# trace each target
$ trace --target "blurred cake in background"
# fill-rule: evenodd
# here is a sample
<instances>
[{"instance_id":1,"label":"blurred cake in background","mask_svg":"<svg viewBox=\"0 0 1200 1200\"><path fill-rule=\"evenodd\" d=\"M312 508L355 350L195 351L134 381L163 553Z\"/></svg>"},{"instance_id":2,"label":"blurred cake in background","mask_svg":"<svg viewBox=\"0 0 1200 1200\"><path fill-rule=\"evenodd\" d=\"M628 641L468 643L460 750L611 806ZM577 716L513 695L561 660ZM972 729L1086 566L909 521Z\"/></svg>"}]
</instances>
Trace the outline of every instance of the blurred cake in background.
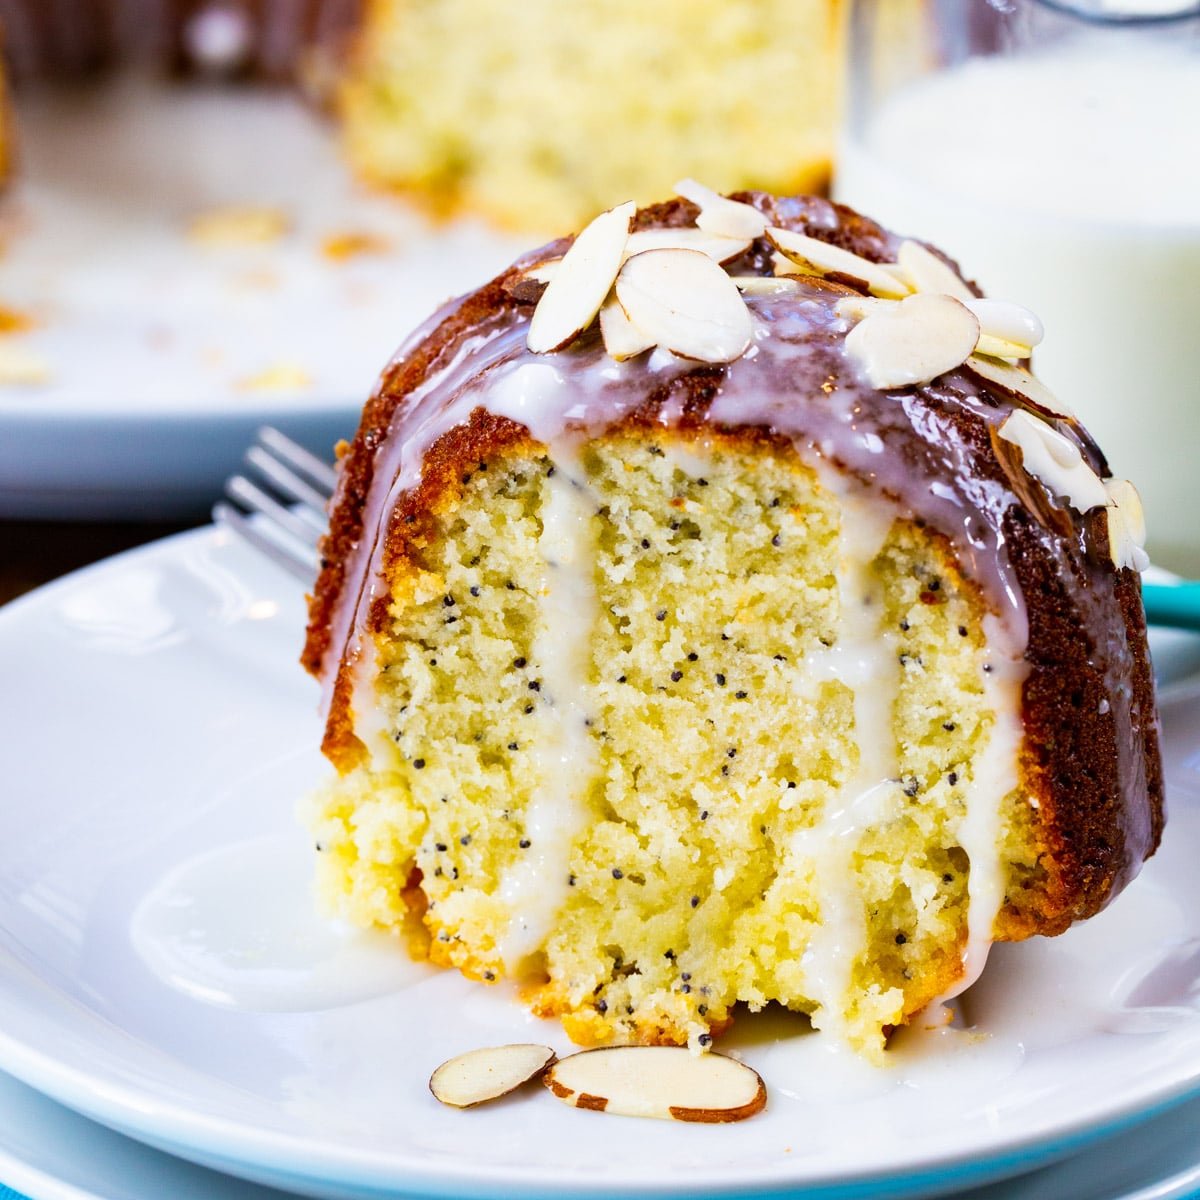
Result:
<instances>
[{"instance_id":1,"label":"blurred cake in background","mask_svg":"<svg viewBox=\"0 0 1200 1200\"><path fill-rule=\"evenodd\" d=\"M781 192L823 190L828 178L841 62L842 0L573 0L247 0L0 0L0 25L7 30L10 69L18 82L39 78L87 78L119 65L140 64L161 72L299 83L306 94L338 108L348 157L358 175L374 185L408 195L439 217L472 212L508 228L550 232L574 227L595 211L628 199L646 200L662 193L681 175L702 177L725 189L756 187Z\"/></svg>"},{"instance_id":2,"label":"blurred cake in background","mask_svg":"<svg viewBox=\"0 0 1200 1200\"><path fill-rule=\"evenodd\" d=\"M693 175L725 190L749 186L784 192L819 190L827 181L839 78L839 0L657 0L573 0L369 0L341 95L346 142L355 170L376 184L408 191L439 213L479 212L506 226L553 231L573 227L598 210L628 199L646 200L663 193L682 175Z\"/></svg>"}]
</instances>

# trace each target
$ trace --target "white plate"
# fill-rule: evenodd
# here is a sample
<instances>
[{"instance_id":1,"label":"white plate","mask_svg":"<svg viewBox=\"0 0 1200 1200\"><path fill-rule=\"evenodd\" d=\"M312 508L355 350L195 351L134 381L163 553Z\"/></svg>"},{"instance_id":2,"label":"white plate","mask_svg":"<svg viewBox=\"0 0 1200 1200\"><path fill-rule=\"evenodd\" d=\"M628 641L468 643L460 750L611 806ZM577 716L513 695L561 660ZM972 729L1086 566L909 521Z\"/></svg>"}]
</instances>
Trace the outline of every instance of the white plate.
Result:
<instances>
[{"instance_id":1,"label":"white plate","mask_svg":"<svg viewBox=\"0 0 1200 1200\"><path fill-rule=\"evenodd\" d=\"M781 1014L741 1020L728 1044L763 1072L773 1097L766 1113L744 1124L716 1129L610 1118L570 1109L537 1090L467 1114L440 1108L424 1088L431 1067L454 1052L488 1043L535 1039L568 1049L555 1026L529 1018L504 990L470 985L455 975L416 968L317 926L305 896L288 899L289 866L303 870L306 840L293 821L295 805L324 771L317 753L316 690L295 667L303 615L300 591L249 552L209 529L134 552L52 586L0 611L0 671L8 697L0 740L7 777L0 808L0 1067L49 1095L138 1139L226 1171L315 1195L364 1197L383 1191L448 1196L746 1195L803 1187L830 1195L931 1193L1034 1167L1200 1088L1200 879L1193 852L1200 839L1200 701L1184 685L1165 709L1172 816L1165 847L1116 905L1057 940L1002 948L963 1007L981 1033L904 1038L886 1072L848 1061ZM206 1000L195 978L166 983L137 955L131 930L135 913L185 863L200 873L224 860L242 969L209 974ZM227 984L253 1002L240 1010L211 1002ZM297 949L316 945L339 965L296 963ZM246 877L247 844L262 854L259 881ZM390 969L408 980L389 991Z\"/></svg>"},{"instance_id":2,"label":"white plate","mask_svg":"<svg viewBox=\"0 0 1200 1200\"><path fill-rule=\"evenodd\" d=\"M295 1195L255 1185L167 1156L83 1118L6 1075L0 1074L0 1197L6 1183L34 1200L284 1200ZM1200 1125L1200 1100L1193 1100L1110 1138L1061 1163L956 1196L963 1200L1193 1200L1200 1191L1200 1149L1195 1132Z\"/></svg>"},{"instance_id":3,"label":"white plate","mask_svg":"<svg viewBox=\"0 0 1200 1200\"><path fill-rule=\"evenodd\" d=\"M16 352L43 364L47 379L37 385L0 384L0 516L162 517L206 511L259 423L274 422L326 455L338 437L350 435L375 378L402 338L445 299L478 285L539 239L502 237L471 221L434 228L408 206L357 187L339 158L331 126L284 92L150 85L134 79L106 87L22 96L19 114L22 154L17 184L0 209L4 288L0 303L37 318L36 329L2 337L0 360ZM195 218L229 206L266 207L288 222L285 234L267 243L243 245L203 245L188 234ZM388 248L335 260L323 250L327 238L371 234Z\"/></svg>"},{"instance_id":4,"label":"white plate","mask_svg":"<svg viewBox=\"0 0 1200 1200\"><path fill-rule=\"evenodd\" d=\"M295 1194L269 1189L205 1169L156 1151L83 1118L6 1075L0 1074L0 1198L5 1184L18 1189L32 1200L286 1200ZM1200 1100L1193 1100L1099 1143L1058 1164L976 1190L954 1194L962 1200L1191 1200L1200 1192L1200 1145L1195 1134L1200 1124Z\"/></svg>"}]
</instances>

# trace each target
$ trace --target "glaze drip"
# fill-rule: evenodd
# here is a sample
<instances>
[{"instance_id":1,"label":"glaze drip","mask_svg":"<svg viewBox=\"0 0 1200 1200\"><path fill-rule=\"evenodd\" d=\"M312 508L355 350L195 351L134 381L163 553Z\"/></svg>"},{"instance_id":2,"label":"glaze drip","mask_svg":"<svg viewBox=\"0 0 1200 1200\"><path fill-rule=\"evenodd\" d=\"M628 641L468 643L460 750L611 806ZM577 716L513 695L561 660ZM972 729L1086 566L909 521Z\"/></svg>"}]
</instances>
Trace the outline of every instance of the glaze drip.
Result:
<instances>
[{"instance_id":1,"label":"glaze drip","mask_svg":"<svg viewBox=\"0 0 1200 1200\"><path fill-rule=\"evenodd\" d=\"M590 733L592 707L589 698L589 639L598 612L592 572L595 547L591 524L595 506L581 466L573 456L558 458L545 480L546 497L542 509L542 529L539 545L545 567L537 596L539 620L533 647L533 668L541 678L540 703L532 757L539 780L524 818L525 850L500 882L499 896L510 912L509 927L498 949L510 974L520 974L522 961L542 947L551 930L553 918L567 896L569 853L575 838L585 830L589 815L585 799L598 765L597 746Z\"/></svg>"}]
</instances>

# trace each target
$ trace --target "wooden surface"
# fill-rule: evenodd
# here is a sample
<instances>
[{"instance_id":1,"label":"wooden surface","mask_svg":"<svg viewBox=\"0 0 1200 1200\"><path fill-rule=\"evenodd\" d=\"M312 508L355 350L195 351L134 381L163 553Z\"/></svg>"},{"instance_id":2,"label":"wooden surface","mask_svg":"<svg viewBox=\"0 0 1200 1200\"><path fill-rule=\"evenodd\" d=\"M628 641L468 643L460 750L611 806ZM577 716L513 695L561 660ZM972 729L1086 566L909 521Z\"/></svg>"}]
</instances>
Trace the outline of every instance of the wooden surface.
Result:
<instances>
[{"instance_id":1,"label":"wooden surface","mask_svg":"<svg viewBox=\"0 0 1200 1200\"><path fill-rule=\"evenodd\" d=\"M64 574L133 547L191 527L195 524L49 522L0 520L0 605Z\"/></svg>"}]
</instances>

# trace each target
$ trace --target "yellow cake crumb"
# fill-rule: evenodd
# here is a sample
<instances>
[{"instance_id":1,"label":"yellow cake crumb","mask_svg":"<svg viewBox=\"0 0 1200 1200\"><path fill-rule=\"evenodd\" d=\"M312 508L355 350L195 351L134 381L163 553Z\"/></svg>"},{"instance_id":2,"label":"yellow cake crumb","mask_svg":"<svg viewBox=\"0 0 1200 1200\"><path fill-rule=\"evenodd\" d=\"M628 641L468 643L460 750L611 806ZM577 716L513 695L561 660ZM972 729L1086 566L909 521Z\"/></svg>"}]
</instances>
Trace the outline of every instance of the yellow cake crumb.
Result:
<instances>
[{"instance_id":1,"label":"yellow cake crumb","mask_svg":"<svg viewBox=\"0 0 1200 1200\"><path fill-rule=\"evenodd\" d=\"M286 235L290 227L290 217L282 210L276 207L245 204L220 207L195 215L188 224L188 237L197 243L214 247L266 244L277 241Z\"/></svg>"},{"instance_id":2,"label":"yellow cake crumb","mask_svg":"<svg viewBox=\"0 0 1200 1200\"><path fill-rule=\"evenodd\" d=\"M253 392L288 393L308 390L312 385L312 377L303 367L293 363L281 362L270 366L255 374L241 379L236 383L239 390Z\"/></svg>"},{"instance_id":3,"label":"yellow cake crumb","mask_svg":"<svg viewBox=\"0 0 1200 1200\"><path fill-rule=\"evenodd\" d=\"M332 261L339 262L365 255L387 254L392 248L389 240L377 234L360 231L347 231L329 235L322 241L321 250L323 256Z\"/></svg>"},{"instance_id":4,"label":"yellow cake crumb","mask_svg":"<svg viewBox=\"0 0 1200 1200\"><path fill-rule=\"evenodd\" d=\"M838 578L846 552L843 504L791 451L754 445L734 449L662 432L649 440L615 437L590 443L574 470L586 500L596 615L584 646L592 769L579 760L578 796L584 819L546 881L560 898L545 937L516 963L503 952L521 902L505 901L539 831L534 805L546 766L539 752L553 674L540 654L547 575L541 538L550 513L552 464L545 457L497 460L472 473L443 513L418 567L393 579L391 628L379 644L378 710L384 731L369 763L331 785L314 810L323 897L332 910L361 924L401 928L414 914L411 879L418 877L429 958L487 982L513 975L536 1013L559 1016L571 1038L588 1045L616 1041L710 1044L740 1005L783 1004L876 1055L889 1029L928 1003L958 976L965 937L969 862L957 839L978 752L994 722L983 688L983 604L936 535L897 519L866 571L868 624L894 662L897 691L889 722L899 771L880 814L845 847L845 913L832 914L821 831L862 754L853 687L812 667L848 634ZM862 938L845 980L819 977L818 931L836 918ZM1021 830L1005 827L1002 856L1013 871L1023 854Z\"/></svg>"}]
</instances>

